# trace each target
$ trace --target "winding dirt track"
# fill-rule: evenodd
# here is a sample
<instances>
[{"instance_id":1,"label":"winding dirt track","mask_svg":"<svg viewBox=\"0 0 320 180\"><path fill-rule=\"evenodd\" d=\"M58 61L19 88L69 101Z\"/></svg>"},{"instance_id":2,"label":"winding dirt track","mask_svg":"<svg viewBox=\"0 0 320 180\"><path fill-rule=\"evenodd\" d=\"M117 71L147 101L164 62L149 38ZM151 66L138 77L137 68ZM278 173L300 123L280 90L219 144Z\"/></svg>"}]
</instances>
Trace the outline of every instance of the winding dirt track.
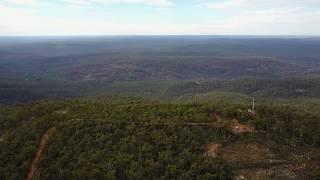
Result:
<instances>
[{"instance_id":1,"label":"winding dirt track","mask_svg":"<svg viewBox=\"0 0 320 180\"><path fill-rule=\"evenodd\" d=\"M31 180L33 177L35 173L37 166L38 163L41 157L46 144L47 144L48 138L49 140L49 136L50 132L54 129L50 129L42 136L40 144L35 157L32 163L28 172L28 174L26 180Z\"/></svg>"}]
</instances>

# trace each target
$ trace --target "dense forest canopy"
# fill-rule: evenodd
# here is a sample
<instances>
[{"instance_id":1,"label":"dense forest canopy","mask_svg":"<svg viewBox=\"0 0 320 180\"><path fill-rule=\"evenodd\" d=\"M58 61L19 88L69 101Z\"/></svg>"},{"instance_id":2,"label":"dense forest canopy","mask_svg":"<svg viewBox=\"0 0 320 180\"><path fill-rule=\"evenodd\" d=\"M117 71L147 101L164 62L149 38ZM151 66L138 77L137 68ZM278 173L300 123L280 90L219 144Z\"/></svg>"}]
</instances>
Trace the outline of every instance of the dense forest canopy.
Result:
<instances>
[{"instance_id":1,"label":"dense forest canopy","mask_svg":"<svg viewBox=\"0 0 320 180\"><path fill-rule=\"evenodd\" d=\"M319 152L320 140L320 124L318 120L320 116L318 111L305 112L296 107L258 104L256 108L256 115L252 116L245 110L249 108L248 104L226 104L222 107L220 103L170 103L138 98L112 97L99 97L99 98L53 102L41 102L25 105L1 108L1 138L0 145L2 150L0 154L1 164L0 172L2 179L18 179L26 177L42 136L47 133L49 138L35 173L35 178L44 179L77 179L81 178L108 179L178 179L227 179L244 170L250 171L252 165L257 168L267 168L277 167L294 174L295 179L315 177L319 171L320 156L309 154L315 151ZM227 153L227 149L236 144L258 145L271 150L273 162L266 159L232 161L223 155L217 158L212 158L205 156L207 144L219 144L223 147L220 153ZM244 135L235 134L228 126L228 122L234 118L238 119L241 123L248 124L256 129L256 133ZM301 160L293 159L293 154L301 154L307 167L293 173L289 166L295 168L301 164ZM308 155L312 160L304 159Z\"/></svg>"}]
</instances>

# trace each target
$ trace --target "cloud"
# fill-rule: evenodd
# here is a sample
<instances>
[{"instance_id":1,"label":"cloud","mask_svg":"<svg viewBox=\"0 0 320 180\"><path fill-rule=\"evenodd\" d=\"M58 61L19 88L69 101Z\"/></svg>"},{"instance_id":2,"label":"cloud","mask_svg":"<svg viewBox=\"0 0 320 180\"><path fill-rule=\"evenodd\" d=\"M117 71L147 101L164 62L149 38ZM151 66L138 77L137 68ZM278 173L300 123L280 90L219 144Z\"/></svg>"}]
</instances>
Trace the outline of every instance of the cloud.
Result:
<instances>
[{"instance_id":1,"label":"cloud","mask_svg":"<svg viewBox=\"0 0 320 180\"><path fill-rule=\"evenodd\" d=\"M17 4L24 5L33 5L39 3L39 1L37 0L4 0L5 2Z\"/></svg>"},{"instance_id":2,"label":"cloud","mask_svg":"<svg viewBox=\"0 0 320 180\"><path fill-rule=\"evenodd\" d=\"M42 0L43 1L39 0L2 0L4 1L0 2L0 6L2 4L8 4L10 6L16 6L33 7L48 6L53 5L50 2Z\"/></svg>"},{"instance_id":3,"label":"cloud","mask_svg":"<svg viewBox=\"0 0 320 180\"><path fill-rule=\"evenodd\" d=\"M87 5L106 4L142 4L156 6L167 7L173 5L173 2L170 0L63 0L63 2L69 3L73 5ZM35 5L44 5L54 4L54 3L49 1L43 0L4 0L2 1L10 4L23 5L30 5L34 6Z\"/></svg>"},{"instance_id":4,"label":"cloud","mask_svg":"<svg viewBox=\"0 0 320 180\"><path fill-rule=\"evenodd\" d=\"M112 15L88 15L88 17L79 19L66 16L62 18L59 16L46 16L37 14L36 8L25 8L17 6L9 6L0 3L0 35L126 35L130 34L143 35L155 35L160 34L167 35L172 34L183 35L194 34L205 35L210 34L233 35L249 34L254 35L320 35L320 10L316 9L311 10L307 10L303 7L292 7L286 6L279 8L271 7L260 9L252 8L248 8L244 6L238 7L245 9L232 14L205 22L199 23L196 21L191 21L183 23L177 23L174 21L165 23L155 22L149 23L138 21L141 23L133 23L133 21L116 21L112 19ZM88 2L87 0L82 3Z\"/></svg>"},{"instance_id":5,"label":"cloud","mask_svg":"<svg viewBox=\"0 0 320 180\"><path fill-rule=\"evenodd\" d=\"M73 20L65 18L63 19L59 18L38 16L30 9L16 8L10 8L0 5L0 34L3 35L107 35L105 34L114 35L126 35L130 34L143 35L172 34L212 34L212 28L217 28L210 25L188 24L184 24L176 25L178 24L154 23L134 23L118 22L106 20Z\"/></svg>"},{"instance_id":6,"label":"cloud","mask_svg":"<svg viewBox=\"0 0 320 180\"><path fill-rule=\"evenodd\" d=\"M183 32L181 28L184 27L173 27L168 24L160 24L156 23L152 24L142 23L139 24L123 22L117 22L110 20L82 19L77 20L65 18L50 17L42 16L37 16L32 9L24 8L18 8L8 7L0 4L0 35L104 35L108 34L113 35L140 34L167 34Z\"/></svg>"},{"instance_id":7,"label":"cloud","mask_svg":"<svg viewBox=\"0 0 320 180\"><path fill-rule=\"evenodd\" d=\"M235 7L243 7L247 5L247 1L245 0L228 0L224 1L219 1L209 2L207 3L207 7L211 9L223 9Z\"/></svg>"},{"instance_id":8,"label":"cloud","mask_svg":"<svg viewBox=\"0 0 320 180\"><path fill-rule=\"evenodd\" d=\"M66 0L64 1L69 3L81 5L99 4L111 4L115 3L124 4L143 4L147 5L162 6L170 6L174 3L170 0Z\"/></svg>"},{"instance_id":9,"label":"cloud","mask_svg":"<svg viewBox=\"0 0 320 180\"><path fill-rule=\"evenodd\" d=\"M214 24L218 27L222 27L228 32L234 32L234 34L245 34L284 35L301 35L305 34L314 35L319 35L320 23L320 19L318 18L320 15L320 11L306 11L300 8L277 8L275 9L271 9L256 11L251 11L243 12L233 16L230 16L222 20L214 21L210 24Z\"/></svg>"},{"instance_id":10,"label":"cloud","mask_svg":"<svg viewBox=\"0 0 320 180\"><path fill-rule=\"evenodd\" d=\"M260 8L267 7L307 7L318 6L320 5L320 1L318 0L217 0L213 1L208 1L207 3L207 7L211 9L218 9L239 8L257 8L262 7Z\"/></svg>"},{"instance_id":11,"label":"cloud","mask_svg":"<svg viewBox=\"0 0 320 180\"><path fill-rule=\"evenodd\" d=\"M213 0L207 2L207 8L212 9L213 12L218 12L225 15L225 18L210 22L218 27L222 27L228 32L233 29L234 34L242 34L246 32L246 34L272 34L287 35L285 34L298 35L306 34L315 35L319 35L320 21L319 14L320 16L320 10L313 7L320 7L320 1L318 0L266 0L218 0L212 1Z\"/></svg>"},{"instance_id":12,"label":"cloud","mask_svg":"<svg viewBox=\"0 0 320 180\"><path fill-rule=\"evenodd\" d=\"M5 8L0 5L0 34L5 35L107 35L126 35L130 34L143 35L175 34L179 35L198 34L202 35L215 34L229 35L242 34L248 34L257 35L261 34L270 35L294 35L305 34L314 35L319 33L320 25L320 12L305 12L298 9L267 10L263 11L256 11L248 12L238 16L234 16L202 24L192 23L179 24L161 23L135 23L117 22L109 20L76 20L36 16L32 11L23 9L13 8ZM10 16L10 21L6 20Z\"/></svg>"}]
</instances>

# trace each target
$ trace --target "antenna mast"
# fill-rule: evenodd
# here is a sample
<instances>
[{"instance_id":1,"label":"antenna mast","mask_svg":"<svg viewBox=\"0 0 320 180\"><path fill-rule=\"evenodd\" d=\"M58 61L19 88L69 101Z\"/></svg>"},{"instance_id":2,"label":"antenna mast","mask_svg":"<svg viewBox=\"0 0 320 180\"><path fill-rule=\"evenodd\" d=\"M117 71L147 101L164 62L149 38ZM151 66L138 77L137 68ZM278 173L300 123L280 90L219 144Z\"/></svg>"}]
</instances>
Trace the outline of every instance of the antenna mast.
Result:
<instances>
[{"instance_id":1,"label":"antenna mast","mask_svg":"<svg viewBox=\"0 0 320 180\"><path fill-rule=\"evenodd\" d=\"M252 97L252 113L255 113L255 99L256 98Z\"/></svg>"}]
</instances>

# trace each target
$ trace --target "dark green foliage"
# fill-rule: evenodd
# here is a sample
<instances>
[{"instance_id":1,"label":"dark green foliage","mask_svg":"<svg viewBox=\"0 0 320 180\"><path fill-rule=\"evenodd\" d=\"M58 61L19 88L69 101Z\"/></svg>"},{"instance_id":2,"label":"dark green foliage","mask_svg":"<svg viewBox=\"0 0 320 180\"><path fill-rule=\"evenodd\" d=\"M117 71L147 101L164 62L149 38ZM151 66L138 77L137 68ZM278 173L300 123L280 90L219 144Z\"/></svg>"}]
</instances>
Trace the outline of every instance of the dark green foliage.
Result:
<instances>
[{"instance_id":1,"label":"dark green foliage","mask_svg":"<svg viewBox=\"0 0 320 180\"><path fill-rule=\"evenodd\" d=\"M237 118L242 122L251 124L264 134L259 141L269 140L279 144L320 146L319 115L317 111L303 112L295 107L287 106L257 105L257 114L254 116L246 112L248 106L239 104L214 104L194 103L190 104L158 102L129 97L117 99L104 97L90 99L71 100L60 102L39 102L24 106L0 108L1 115L0 140L0 175L2 179L20 179L25 177L37 150L40 139L45 132L54 127L36 172L36 178L45 179L179 179L225 179L232 176L233 166L219 159L211 159L204 156L205 150L204 146L209 143L219 143L223 144L232 143L241 137L232 134L229 129L212 125L191 125L185 123L216 123L215 112L225 119ZM245 141L258 141L257 136L242 136Z\"/></svg>"},{"instance_id":2,"label":"dark green foliage","mask_svg":"<svg viewBox=\"0 0 320 180\"><path fill-rule=\"evenodd\" d=\"M184 178L225 179L231 176L231 168L220 160L209 160L204 157L204 144L232 137L228 130L218 129L212 126L198 126L170 124L156 124L160 122L173 123L196 122L211 122L211 113L214 109L204 105L192 105L164 104L133 99L113 100L106 101L100 99L100 101L75 100L62 102L43 102L17 108L3 108L7 112L1 119L1 137L0 146L3 150L0 154L1 165L0 174L5 179L17 179L25 177L36 152L41 137L48 129L55 128L51 134L40 163L36 176L41 179L77 179L81 178L108 179L169 179ZM153 124L141 124L141 122L148 122Z\"/></svg>"},{"instance_id":3,"label":"dark green foliage","mask_svg":"<svg viewBox=\"0 0 320 180\"><path fill-rule=\"evenodd\" d=\"M172 126L166 126L156 125L152 126L129 124L89 121L83 121L81 122L70 122L64 123L57 127L57 130L51 138L47 148L46 154L40 164L41 177L45 179L59 179L63 178L74 179L84 178L125 179L183 179L190 178L194 179L207 177L213 179L224 179L230 175L230 170L222 163L218 161L205 159L203 155L203 144L210 139L214 140L218 138L215 134L209 132L215 132L213 129L203 128ZM63 170L58 169L63 167Z\"/></svg>"}]
</instances>

